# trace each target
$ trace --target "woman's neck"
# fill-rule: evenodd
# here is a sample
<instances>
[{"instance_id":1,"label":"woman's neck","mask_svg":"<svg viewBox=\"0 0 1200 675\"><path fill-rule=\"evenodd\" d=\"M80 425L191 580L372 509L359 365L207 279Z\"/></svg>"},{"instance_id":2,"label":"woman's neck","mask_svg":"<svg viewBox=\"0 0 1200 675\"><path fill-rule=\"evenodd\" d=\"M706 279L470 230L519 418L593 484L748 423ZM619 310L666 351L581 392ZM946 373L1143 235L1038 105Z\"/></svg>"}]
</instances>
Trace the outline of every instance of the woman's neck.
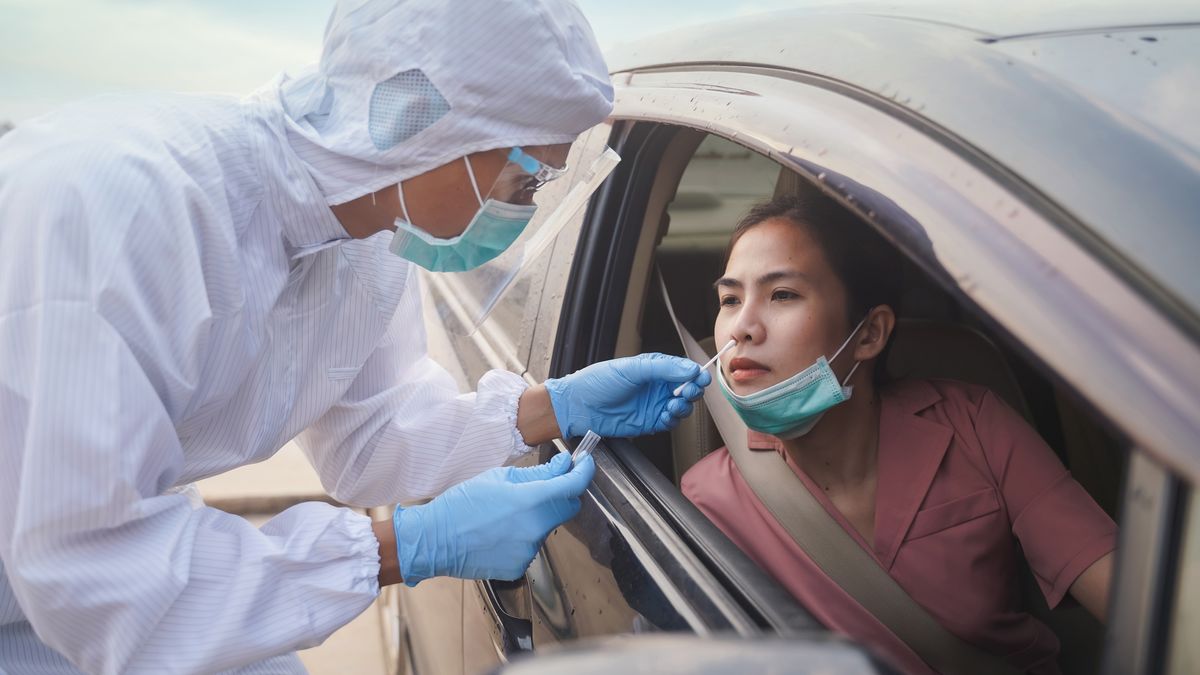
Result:
<instances>
[{"instance_id":1,"label":"woman's neck","mask_svg":"<svg viewBox=\"0 0 1200 675\"><path fill-rule=\"evenodd\" d=\"M849 400L828 410L814 428L806 435L782 442L788 453L800 468L827 491L837 488L851 488L873 482L876 474L880 408L877 394L868 373L863 382L855 383L854 392Z\"/></svg>"}]
</instances>

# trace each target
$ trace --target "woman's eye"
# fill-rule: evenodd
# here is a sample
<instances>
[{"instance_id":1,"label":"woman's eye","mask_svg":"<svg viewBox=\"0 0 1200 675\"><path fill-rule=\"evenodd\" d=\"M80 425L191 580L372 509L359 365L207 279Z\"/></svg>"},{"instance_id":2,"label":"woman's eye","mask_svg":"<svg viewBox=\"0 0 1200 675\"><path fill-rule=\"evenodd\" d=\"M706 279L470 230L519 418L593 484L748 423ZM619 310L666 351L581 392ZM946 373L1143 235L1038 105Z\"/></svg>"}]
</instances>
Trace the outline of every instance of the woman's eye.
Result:
<instances>
[{"instance_id":1,"label":"woman's eye","mask_svg":"<svg viewBox=\"0 0 1200 675\"><path fill-rule=\"evenodd\" d=\"M775 290L772 295L772 300L780 300L782 301L795 299L799 297L799 295L793 292L784 290Z\"/></svg>"},{"instance_id":2,"label":"woman's eye","mask_svg":"<svg viewBox=\"0 0 1200 675\"><path fill-rule=\"evenodd\" d=\"M732 306L738 304L739 300L736 296L723 296L719 298L719 304L722 306Z\"/></svg>"}]
</instances>

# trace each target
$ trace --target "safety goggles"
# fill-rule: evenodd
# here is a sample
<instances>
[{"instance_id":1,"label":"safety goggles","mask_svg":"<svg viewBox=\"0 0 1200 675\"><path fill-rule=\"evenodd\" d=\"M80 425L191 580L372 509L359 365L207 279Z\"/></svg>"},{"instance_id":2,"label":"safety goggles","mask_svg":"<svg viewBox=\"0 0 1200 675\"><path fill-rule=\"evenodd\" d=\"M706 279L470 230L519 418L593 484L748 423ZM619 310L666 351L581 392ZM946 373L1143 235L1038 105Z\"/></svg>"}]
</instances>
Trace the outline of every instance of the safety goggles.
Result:
<instances>
[{"instance_id":1,"label":"safety goggles","mask_svg":"<svg viewBox=\"0 0 1200 675\"><path fill-rule=\"evenodd\" d=\"M564 176L568 171L567 166L557 167L548 164L526 152L521 147L513 147L508 152L506 164L501 170L488 194L489 198L515 205L527 205L535 203L535 195L548 183Z\"/></svg>"}]
</instances>

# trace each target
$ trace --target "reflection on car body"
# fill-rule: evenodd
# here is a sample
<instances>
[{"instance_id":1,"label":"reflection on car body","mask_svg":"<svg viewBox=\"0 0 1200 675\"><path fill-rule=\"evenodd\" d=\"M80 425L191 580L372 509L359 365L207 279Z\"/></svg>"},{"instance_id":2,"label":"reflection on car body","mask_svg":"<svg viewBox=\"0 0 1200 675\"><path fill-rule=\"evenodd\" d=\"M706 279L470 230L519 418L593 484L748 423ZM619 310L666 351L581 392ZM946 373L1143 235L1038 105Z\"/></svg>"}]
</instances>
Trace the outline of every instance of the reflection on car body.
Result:
<instances>
[{"instance_id":1,"label":"reflection on car body","mask_svg":"<svg viewBox=\"0 0 1200 675\"><path fill-rule=\"evenodd\" d=\"M618 96L613 119L577 140L577 147L612 145L624 159L590 204L501 299L489 319L469 337L454 334L455 304L472 293L456 275L425 276L431 352L469 384L491 367L515 370L535 382L611 356L680 349L650 282L656 267L666 280L683 323L699 337L712 334L712 288L731 227L752 203L807 184L833 195L893 242L909 261L905 314L954 325L991 343L1013 374L1013 395L1026 402L1029 418L1087 490L1123 527L1108 628L1086 620L1078 609L1032 609L1059 633L1064 673L1197 672L1200 646L1188 639L1200 622L1200 503L1191 494L1200 474L1200 281L1194 270L1200 208L1199 71L1200 9L1179 3L1101 3L1035 15L979 3L840 11L835 8L751 17L656 38L610 54ZM824 629L681 496L677 477L716 442L701 418L680 431L637 440L608 439L596 450L597 476L578 518L552 534L524 581L508 584L437 579L386 595L398 671L482 673L523 652L639 633L722 635L744 643L778 638L813 647L806 662L783 661L789 671L820 662L819 653L854 648L813 638ZM574 443L542 446L532 463Z\"/></svg>"}]
</instances>

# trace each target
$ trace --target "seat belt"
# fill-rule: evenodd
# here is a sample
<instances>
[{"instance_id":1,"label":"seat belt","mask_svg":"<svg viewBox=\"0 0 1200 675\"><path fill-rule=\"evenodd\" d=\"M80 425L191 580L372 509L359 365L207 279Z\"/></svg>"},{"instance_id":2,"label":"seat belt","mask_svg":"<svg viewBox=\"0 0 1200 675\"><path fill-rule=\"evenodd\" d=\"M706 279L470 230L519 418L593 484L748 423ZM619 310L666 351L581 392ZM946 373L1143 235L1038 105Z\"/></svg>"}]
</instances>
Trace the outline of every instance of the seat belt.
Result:
<instances>
[{"instance_id":1,"label":"seat belt","mask_svg":"<svg viewBox=\"0 0 1200 675\"><path fill-rule=\"evenodd\" d=\"M1000 657L983 651L950 632L912 598L844 528L834 520L777 452L752 451L748 446L748 428L714 384L704 391L704 401L740 473L759 499L798 545L826 575L868 611L932 668L945 675L1018 675L1022 672ZM710 357L677 318L664 282L660 273L658 281L666 308L689 358L700 363L707 362Z\"/></svg>"}]
</instances>

